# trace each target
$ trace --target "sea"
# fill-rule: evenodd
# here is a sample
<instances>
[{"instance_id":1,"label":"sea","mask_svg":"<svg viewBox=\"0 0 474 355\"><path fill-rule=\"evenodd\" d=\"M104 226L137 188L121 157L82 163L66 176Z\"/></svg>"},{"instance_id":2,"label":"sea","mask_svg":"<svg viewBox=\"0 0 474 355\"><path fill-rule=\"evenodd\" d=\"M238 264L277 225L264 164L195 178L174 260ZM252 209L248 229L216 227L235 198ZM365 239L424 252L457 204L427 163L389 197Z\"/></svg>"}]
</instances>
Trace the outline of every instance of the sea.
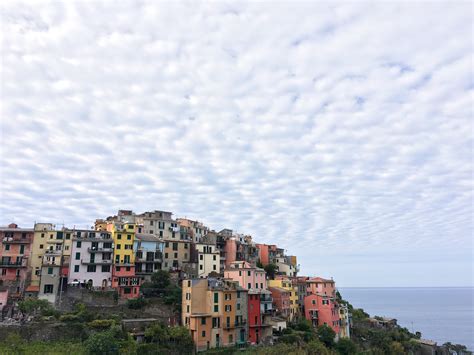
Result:
<instances>
[{"instance_id":1,"label":"sea","mask_svg":"<svg viewBox=\"0 0 474 355\"><path fill-rule=\"evenodd\" d=\"M436 341L439 345L448 342L465 345L469 350L474 351L474 288L470 287L444 288L338 288L343 298L348 301L356 308L362 308L372 316L383 316L397 319L399 325L407 328L413 332L418 331L422 332L422 338Z\"/></svg>"}]
</instances>

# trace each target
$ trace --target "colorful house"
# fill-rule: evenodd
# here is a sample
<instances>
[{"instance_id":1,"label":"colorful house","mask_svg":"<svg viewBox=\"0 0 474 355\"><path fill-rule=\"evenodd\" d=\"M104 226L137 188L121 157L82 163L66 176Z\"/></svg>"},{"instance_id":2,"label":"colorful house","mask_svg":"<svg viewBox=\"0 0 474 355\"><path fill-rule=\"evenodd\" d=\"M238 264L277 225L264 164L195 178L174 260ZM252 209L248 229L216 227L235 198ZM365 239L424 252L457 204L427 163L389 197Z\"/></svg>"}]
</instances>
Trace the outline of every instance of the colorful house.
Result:
<instances>
[{"instance_id":1,"label":"colorful house","mask_svg":"<svg viewBox=\"0 0 474 355\"><path fill-rule=\"evenodd\" d=\"M291 291L280 287L271 287L270 285L269 290L272 296L274 308L277 315L285 318L286 319L290 319L291 312L290 305L290 299Z\"/></svg>"},{"instance_id":2,"label":"colorful house","mask_svg":"<svg viewBox=\"0 0 474 355\"><path fill-rule=\"evenodd\" d=\"M135 223L119 222L114 221L107 225L107 229L111 233L114 245L112 276L112 287L117 290L120 298L139 298L140 278L136 276L135 269L135 254L133 248L135 237Z\"/></svg>"},{"instance_id":3,"label":"colorful house","mask_svg":"<svg viewBox=\"0 0 474 355\"><path fill-rule=\"evenodd\" d=\"M112 286L112 265L114 249L113 240L110 232L105 231L85 230L73 230L72 254L70 261L68 282L70 285L88 287L88 288L105 289Z\"/></svg>"},{"instance_id":4,"label":"colorful house","mask_svg":"<svg viewBox=\"0 0 474 355\"><path fill-rule=\"evenodd\" d=\"M135 266L136 275L141 277L142 280L150 280L153 273L162 269L164 242L160 238L153 234L137 233L134 242L135 262Z\"/></svg>"},{"instance_id":5,"label":"colorful house","mask_svg":"<svg viewBox=\"0 0 474 355\"><path fill-rule=\"evenodd\" d=\"M307 294L305 297L304 302L305 318L310 321L311 321L314 326L319 326L325 324L329 326L338 334L340 334L340 327L339 306L336 299L336 290L334 281L318 277L310 278L312 277L306 279L306 286Z\"/></svg>"},{"instance_id":6,"label":"colorful house","mask_svg":"<svg viewBox=\"0 0 474 355\"><path fill-rule=\"evenodd\" d=\"M299 313L298 296L298 288L296 284L294 285L291 279L281 276L276 276L274 280L269 280L268 283L269 287L277 287L282 288L286 290L290 293L290 301L289 299L290 307L290 311L288 320L293 321L297 317Z\"/></svg>"},{"instance_id":7,"label":"colorful house","mask_svg":"<svg viewBox=\"0 0 474 355\"><path fill-rule=\"evenodd\" d=\"M12 223L7 227L0 228L0 238L1 242L0 249L0 286L4 286L8 288L8 294L12 297L17 299L22 297L31 276L31 274L28 269L28 263L30 258L31 248L33 241L34 234L33 229L21 228Z\"/></svg>"},{"instance_id":8,"label":"colorful house","mask_svg":"<svg viewBox=\"0 0 474 355\"><path fill-rule=\"evenodd\" d=\"M248 262L242 261L232 262L230 266L224 270L224 277L238 282L240 286L248 291L248 305L249 327L249 341L253 344L264 342L268 343L272 341L272 325L268 322L273 313L273 309L271 293L267 288L267 282L265 272L263 269L251 266Z\"/></svg>"},{"instance_id":9,"label":"colorful house","mask_svg":"<svg viewBox=\"0 0 474 355\"><path fill-rule=\"evenodd\" d=\"M203 351L211 348L233 346L240 344L245 344L247 332L247 315L245 309L246 291L241 288L237 282L226 280L211 278L205 279L195 279L183 280L182 294L182 324L190 330L191 336L194 342L196 351Z\"/></svg>"}]
</instances>

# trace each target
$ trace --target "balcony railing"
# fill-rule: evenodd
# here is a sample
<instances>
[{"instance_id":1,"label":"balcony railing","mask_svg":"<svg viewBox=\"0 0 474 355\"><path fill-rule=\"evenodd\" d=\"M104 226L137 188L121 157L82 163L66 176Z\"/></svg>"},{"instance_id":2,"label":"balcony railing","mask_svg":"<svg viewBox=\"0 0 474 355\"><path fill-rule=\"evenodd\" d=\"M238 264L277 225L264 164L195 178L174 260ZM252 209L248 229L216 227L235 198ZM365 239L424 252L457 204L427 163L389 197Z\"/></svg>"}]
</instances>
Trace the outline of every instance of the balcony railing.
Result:
<instances>
[{"instance_id":1,"label":"balcony railing","mask_svg":"<svg viewBox=\"0 0 474 355\"><path fill-rule=\"evenodd\" d=\"M5 244L29 244L33 241L32 240L31 238L24 238L24 239L20 237L4 237L2 241Z\"/></svg>"},{"instance_id":2,"label":"balcony railing","mask_svg":"<svg viewBox=\"0 0 474 355\"><path fill-rule=\"evenodd\" d=\"M81 264L86 265L110 265L112 264L112 260L85 260L81 259Z\"/></svg>"},{"instance_id":3,"label":"balcony railing","mask_svg":"<svg viewBox=\"0 0 474 355\"><path fill-rule=\"evenodd\" d=\"M3 268L10 267L15 268L26 267L27 265L27 264L26 260L20 261L21 262L13 261L0 260L0 267L5 267Z\"/></svg>"},{"instance_id":4,"label":"balcony railing","mask_svg":"<svg viewBox=\"0 0 474 355\"><path fill-rule=\"evenodd\" d=\"M87 247L88 252L93 253L97 253L104 252L111 253L115 250L112 248L97 248L92 247L88 248Z\"/></svg>"}]
</instances>

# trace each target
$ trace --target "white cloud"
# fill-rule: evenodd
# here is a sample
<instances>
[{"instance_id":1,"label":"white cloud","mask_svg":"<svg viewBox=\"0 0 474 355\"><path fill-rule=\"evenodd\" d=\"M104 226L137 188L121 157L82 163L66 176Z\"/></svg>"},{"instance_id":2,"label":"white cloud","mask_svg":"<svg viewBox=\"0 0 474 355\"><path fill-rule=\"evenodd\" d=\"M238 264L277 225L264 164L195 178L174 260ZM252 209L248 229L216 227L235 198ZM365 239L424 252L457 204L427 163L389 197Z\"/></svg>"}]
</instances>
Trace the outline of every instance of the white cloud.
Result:
<instances>
[{"instance_id":1,"label":"white cloud","mask_svg":"<svg viewBox=\"0 0 474 355\"><path fill-rule=\"evenodd\" d=\"M367 4L259 3L123 2L9 2L2 7L3 37L1 148L1 221L30 225L36 220L89 226L95 218L110 215L120 208L173 210L178 216L197 217L216 229L227 227L253 235L257 240L281 245L299 256L304 272L333 276L345 285L439 285L438 275L450 273L449 284L471 284L470 270L461 270L470 260L472 248L472 15L469 3ZM393 275L393 265L399 260L413 263L425 277L421 280L414 274ZM366 273L362 281L358 269ZM458 257L464 262L452 263Z\"/></svg>"}]
</instances>

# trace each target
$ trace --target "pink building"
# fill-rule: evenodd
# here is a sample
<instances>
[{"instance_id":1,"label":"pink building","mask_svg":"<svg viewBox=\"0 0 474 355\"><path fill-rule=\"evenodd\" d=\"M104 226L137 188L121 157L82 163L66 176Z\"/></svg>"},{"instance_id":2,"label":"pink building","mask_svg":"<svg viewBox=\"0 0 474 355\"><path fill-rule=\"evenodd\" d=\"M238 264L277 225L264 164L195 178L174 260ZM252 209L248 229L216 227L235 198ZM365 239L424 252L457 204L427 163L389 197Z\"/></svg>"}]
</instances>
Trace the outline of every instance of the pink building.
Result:
<instances>
[{"instance_id":1,"label":"pink building","mask_svg":"<svg viewBox=\"0 0 474 355\"><path fill-rule=\"evenodd\" d=\"M2 317L1 316L3 308L7 305L8 299L8 293L9 295L8 288L5 286L0 286L0 321Z\"/></svg>"},{"instance_id":2,"label":"pink building","mask_svg":"<svg viewBox=\"0 0 474 355\"><path fill-rule=\"evenodd\" d=\"M237 261L230 264L229 267L224 270L224 277L231 279L238 282L241 287L250 291L258 293L259 292L267 289L266 273L263 269L250 266L252 265L245 261Z\"/></svg>"},{"instance_id":3,"label":"pink building","mask_svg":"<svg viewBox=\"0 0 474 355\"><path fill-rule=\"evenodd\" d=\"M334 298L326 295L316 294L311 294L306 296L304 301L305 307L305 318L311 322L315 326L320 326L324 324L330 326L338 335L340 330L339 327L339 313L338 306Z\"/></svg>"},{"instance_id":4,"label":"pink building","mask_svg":"<svg viewBox=\"0 0 474 355\"><path fill-rule=\"evenodd\" d=\"M28 273L28 259L30 256L34 233L33 229L18 228L18 225L12 223L7 227L0 228L0 239L1 243L0 248L0 286L8 286L10 297L19 298L23 296L27 282L30 276Z\"/></svg>"},{"instance_id":5,"label":"pink building","mask_svg":"<svg viewBox=\"0 0 474 355\"><path fill-rule=\"evenodd\" d=\"M333 280L324 279L320 277L311 277L306 280L307 288L307 293L310 294L319 294L328 295L334 297L336 296L336 292L335 283Z\"/></svg>"},{"instance_id":6,"label":"pink building","mask_svg":"<svg viewBox=\"0 0 474 355\"><path fill-rule=\"evenodd\" d=\"M325 324L329 326L338 334L340 329L339 314L339 308L336 299L336 293L335 282L332 280L324 279L320 277L311 277L306 279L306 295L304 298L305 319L311 321L314 326L319 326Z\"/></svg>"}]
</instances>

